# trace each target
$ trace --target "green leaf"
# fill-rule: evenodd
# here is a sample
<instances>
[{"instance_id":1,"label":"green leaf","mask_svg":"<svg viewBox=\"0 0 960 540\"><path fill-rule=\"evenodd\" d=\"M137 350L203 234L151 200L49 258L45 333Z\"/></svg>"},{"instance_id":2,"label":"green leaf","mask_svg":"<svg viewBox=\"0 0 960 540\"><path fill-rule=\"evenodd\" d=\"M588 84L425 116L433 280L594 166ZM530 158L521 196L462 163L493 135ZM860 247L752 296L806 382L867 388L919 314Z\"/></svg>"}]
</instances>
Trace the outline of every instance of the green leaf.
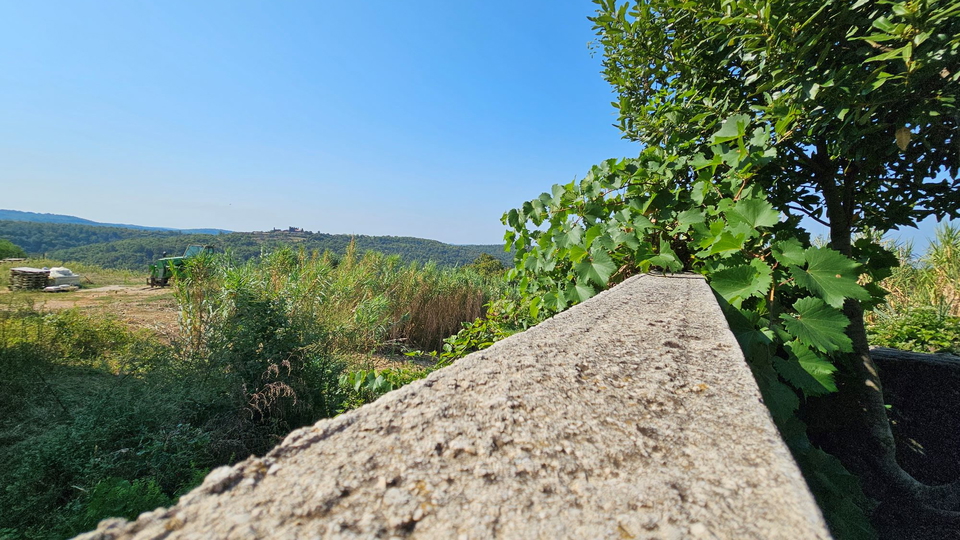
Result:
<instances>
[{"instance_id":1,"label":"green leaf","mask_svg":"<svg viewBox=\"0 0 960 540\"><path fill-rule=\"evenodd\" d=\"M771 350L773 346L772 335L767 329L761 330L757 326L762 317L755 311L736 308L720 297L718 301L732 332L737 340L744 355L748 362L765 362L769 359Z\"/></svg>"},{"instance_id":2,"label":"green leaf","mask_svg":"<svg viewBox=\"0 0 960 540\"><path fill-rule=\"evenodd\" d=\"M519 214L516 209L512 209L504 215L503 221L505 221L508 226L515 228L519 228L520 225Z\"/></svg>"},{"instance_id":3,"label":"green leaf","mask_svg":"<svg viewBox=\"0 0 960 540\"><path fill-rule=\"evenodd\" d=\"M692 186L690 193L691 199L698 205L703 203L712 186L709 182L703 181L698 181Z\"/></svg>"},{"instance_id":4,"label":"green leaf","mask_svg":"<svg viewBox=\"0 0 960 540\"><path fill-rule=\"evenodd\" d=\"M691 225L705 222L705 215L699 209L693 208L692 209L688 209L678 215L677 219L678 221L677 227L674 229L674 233L681 232L685 232Z\"/></svg>"},{"instance_id":5,"label":"green leaf","mask_svg":"<svg viewBox=\"0 0 960 540\"><path fill-rule=\"evenodd\" d=\"M824 513L836 538L856 540L871 540L878 538L865 514L864 509L873 507L862 491L859 479L849 473L835 457L815 447L809 446L805 451L796 455L813 492L817 494L817 498L824 501Z\"/></svg>"},{"instance_id":6,"label":"green leaf","mask_svg":"<svg viewBox=\"0 0 960 540\"><path fill-rule=\"evenodd\" d=\"M570 289L568 297L569 300L577 302L582 302L596 295L596 291L587 284L577 283Z\"/></svg>"},{"instance_id":7,"label":"green leaf","mask_svg":"<svg viewBox=\"0 0 960 540\"><path fill-rule=\"evenodd\" d=\"M566 308L567 303L564 297L553 292L548 292L542 296L542 305L554 312L559 312Z\"/></svg>"},{"instance_id":8,"label":"green leaf","mask_svg":"<svg viewBox=\"0 0 960 540\"><path fill-rule=\"evenodd\" d=\"M567 254L568 259L575 263L579 263L587 256L588 252L584 248L579 245L573 245L568 249Z\"/></svg>"},{"instance_id":9,"label":"green leaf","mask_svg":"<svg viewBox=\"0 0 960 540\"><path fill-rule=\"evenodd\" d=\"M764 296L772 284L771 272L769 268L761 262L763 269L757 267L753 265L744 265L727 268L713 272L710 276L710 286L722 297L733 306L739 307L746 298Z\"/></svg>"},{"instance_id":10,"label":"green leaf","mask_svg":"<svg viewBox=\"0 0 960 540\"><path fill-rule=\"evenodd\" d=\"M768 201L761 199L744 199L737 201L731 212L727 212L728 220L732 225L735 220L746 224L755 229L765 227L771 227L779 222L780 215Z\"/></svg>"},{"instance_id":11,"label":"green leaf","mask_svg":"<svg viewBox=\"0 0 960 540\"><path fill-rule=\"evenodd\" d=\"M598 224L592 226L587 230L584 238L585 242L585 246L588 250L592 244L597 237L603 234L603 228Z\"/></svg>"},{"instance_id":12,"label":"green leaf","mask_svg":"<svg viewBox=\"0 0 960 540\"><path fill-rule=\"evenodd\" d=\"M605 287L611 275L615 272L617 267L608 254L603 251L597 251L589 258L575 265L575 271L580 281L590 281L600 287Z\"/></svg>"},{"instance_id":13,"label":"green leaf","mask_svg":"<svg viewBox=\"0 0 960 540\"><path fill-rule=\"evenodd\" d=\"M801 390L808 396L820 396L837 390L832 374L838 370L832 363L798 341L795 340L784 345L789 354L790 359L778 358L774 359L774 365L778 373L788 382Z\"/></svg>"},{"instance_id":14,"label":"green leaf","mask_svg":"<svg viewBox=\"0 0 960 540\"><path fill-rule=\"evenodd\" d=\"M787 240L772 243L771 250L774 257L780 264L791 266L798 266L804 264L806 260L802 244L795 237Z\"/></svg>"},{"instance_id":15,"label":"green leaf","mask_svg":"<svg viewBox=\"0 0 960 540\"><path fill-rule=\"evenodd\" d=\"M579 226L573 226L571 229L558 235L557 243L560 248L582 244L583 238L583 229Z\"/></svg>"},{"instance_id":16,"label":"green leaf","mask_svg":"<svg viewBox=\"0 0 960 540\"><path fill-rule=\"evenodd\" d=\"M719 130L712 136L712 144L716 144L729 141L744 136L746 128L750 121L750 116L742 114L737 114L726 119Z\"/></svg>"},{"instance_id":17,"label":"green leaf","mask_svg":"<svg viewBox=\"0 0 960 540\"><path fill-rule=\"evenodd\" d=\"M564 186L559 184L554 184L551 189L553 197L554 203L557 205L561 204L562 198L566 190Z\"/></svg>"},{"instance_id":18,"label":"green leaf","mask_svg":"<svg viewBox=\"0 0 960 540\"><path fill-rule=\"evenodd\" d=\"M742 239L741 243L745 244L746 240L758 237L761 233L756 228L745 222L741 221L727 227L727 232L729 232L733 238Z\"/></svg>"},{"instance_id":19,"label":"green leaf","mask_svg":"<svg viewBox=\"0 0 960 540\"><path fill-rule=\"evenodd\" d=\"M648 266L653 265L668 271L677 271L682 270L683 265L676 254L672 249L668 241L661 240L659 254L652 257L647 260Z\"/></svg>"},{"instance_id":20,"label":"green leaf","mask_svg":"<svg viewBox=\"0 0 960 540\"><path fill-rule=\"evenodd\" d=\"M818 298L809 297L798 300L793 306L796 314L783 313L780 317L787 331L806 345L826 353L852 351L852 343L849 337L843 332L850 321L836 308L828 305Z\"/></svg>"},{"instance_id":21,"label":"green leaf","mask_svg":"<svg viewBox=\"0 0 960 540\"><path fill-rule=\"evenodd\" d=\"M635 233L628 233L622 230L617 230L612 233L612 238L616 243L634 251L638 249L640 245L640 241Z\"/></svg>"},{"instance_id":22,"label":"green leaf","mask_svg":"<svg viewBox=\"0 0 960 540\"><path fill-rule=\"evenodd\" d=\"M636 229L638 233L643 232L653 227L653 223L645 216L641 214L637 214L632 221L632 226Z\"/></svg>"},{"instance_id":23,"label":"green leaf","mask_svg":"<svg viewBox=\"0 0 960 540\"><path fill-rule=\"evenodd\" d=\"M691 159L690 164L694 170L699 170L705 168L709 166L714 166L720 164L720 159L715 154L712 159L708 159L702 154L698 154Z\"/></svg>"},{"instance_id":24,"label":"green leaf","mask_svg":"<svg viewBox=\"0 0 960 540\"><path fill-rule=\"evenodd\" d=\"M846 297L861 300L867 300L871 297L868 292L857 283L859 264L838 252L828 248L810 248L805 251L804 256L808 264L805 269L798 266L793 266L789 269L797 284L821 298L828 304L835 307L841 307Z\"/></svg>"},{"instance_id":25,"label":"green leaf","mask_svg":"<svg viewBox=\"0 0 960 540\"><path fill-rule=\"evenodd\" d=\"M889 34L894 33L896 29L896 25L889 20L885 17L880 17L873 21L872 25L878 29L884 32Z\"/></svg>"},{"instance_id":26,"label":"green leaf","mask_svg":"<svg viewBox=\"0 0 960 540\"><path fill-rule=\"evenodd\" d=\"M776 422L781 424L792 418L799 405L799 398L792 389L780 381L770 363L751 363L750 366L760 390L765 404Z\"/></svg>"},{"instance_id":27,"label":"green leaf","mask_svg":"<svg viewBox=\"0 0 960 540\"><path fill-rule=\"evenodd\" d=\"M713 255L723 255L738 252L743 248L744 240L743 236L735 236L725 230L714 241L708 248L697 253L698 256L705 257Z\"/></svg>"}]
</instances>

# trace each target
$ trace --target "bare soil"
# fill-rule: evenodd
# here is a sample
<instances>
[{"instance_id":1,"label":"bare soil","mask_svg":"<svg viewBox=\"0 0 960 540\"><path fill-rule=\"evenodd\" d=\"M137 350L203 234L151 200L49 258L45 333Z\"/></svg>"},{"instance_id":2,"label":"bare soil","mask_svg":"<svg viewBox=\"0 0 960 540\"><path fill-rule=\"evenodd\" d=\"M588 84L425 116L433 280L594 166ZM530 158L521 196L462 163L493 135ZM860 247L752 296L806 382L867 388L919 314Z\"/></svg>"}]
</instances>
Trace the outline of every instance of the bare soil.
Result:
<instances>
[{"instance_id":1,"label":"bare soil","mask_svg":"<svg viewBox=\"0 0 960 540\"><path fill-rule=\"evenodd\" d=\"M77 308L89 314L115 316L134 330L145 329L153 332L165 341L169 341L178 332L178 312L172 291L168 288L152 288L148 286L110 285L102 287L59 293L12 293L8 291L0 291L0 297L18 296L34 304L37 309L45 311L54 311Z\"/></svg>"}]
</instances>

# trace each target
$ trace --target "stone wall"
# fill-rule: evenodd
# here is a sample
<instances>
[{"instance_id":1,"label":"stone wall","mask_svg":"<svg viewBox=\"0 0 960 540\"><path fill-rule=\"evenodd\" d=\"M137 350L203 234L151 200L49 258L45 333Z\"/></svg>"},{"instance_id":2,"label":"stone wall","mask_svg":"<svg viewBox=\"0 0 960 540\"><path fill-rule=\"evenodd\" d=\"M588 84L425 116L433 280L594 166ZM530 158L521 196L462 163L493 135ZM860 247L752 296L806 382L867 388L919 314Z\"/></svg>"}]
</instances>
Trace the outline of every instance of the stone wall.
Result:
<instances>
[{"instance_id":1,"label":"stone wall","mask_svg":"<svg viewBox=\"0 0 960 540\"><path fill-rule=\"evenodd\" d=\"M81 538L369 538L660 538L785 539L830 538L821 515L761 400L758 389L708 286L699 276L636 277L521 334L512 337L350 413L293 432L268 455L212 471L202 485L182 499L177 506L141 515L135 522L107 520Z\"/></svg>"}]
</instances>

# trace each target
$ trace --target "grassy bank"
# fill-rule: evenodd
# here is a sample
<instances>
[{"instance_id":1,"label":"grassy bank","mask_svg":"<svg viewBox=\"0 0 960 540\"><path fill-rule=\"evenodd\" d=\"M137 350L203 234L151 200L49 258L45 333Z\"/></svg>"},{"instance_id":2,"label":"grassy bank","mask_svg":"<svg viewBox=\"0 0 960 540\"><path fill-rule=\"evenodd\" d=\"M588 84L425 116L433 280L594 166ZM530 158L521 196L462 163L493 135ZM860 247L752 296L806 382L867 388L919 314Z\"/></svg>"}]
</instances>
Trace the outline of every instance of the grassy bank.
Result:
<instances>
[{"instance_id":1,"label":"grassy bank","mask_svg":"<svg viewBox=\"0 0 960 540\"><path fill-rule=\"evenodd\" d=\"M48 312L36 307L31 294L8 293L0 304L0 486L0 538L64 538L89 529L106 516L134 518L140 512L171 503L196 484L211 468L265 452L290 431L374 398L379 394L353 385L351 377L384 355L402 358L403 351L441 349L446 338L483 314L488 301L505 293L501 279L466 268L456 270L404 263L398 258L349 250L341 258L282 249L259 260L239 263L222 256L194 259L172 289L178 305L180 333L168 344L147 331L134 331L117 318L75 310ZM386 372L362 370L398 385L422 375L423 368L411 363ZM67 265L98 285L132 278L78 265Z\"/></svg>"}]
</instances>

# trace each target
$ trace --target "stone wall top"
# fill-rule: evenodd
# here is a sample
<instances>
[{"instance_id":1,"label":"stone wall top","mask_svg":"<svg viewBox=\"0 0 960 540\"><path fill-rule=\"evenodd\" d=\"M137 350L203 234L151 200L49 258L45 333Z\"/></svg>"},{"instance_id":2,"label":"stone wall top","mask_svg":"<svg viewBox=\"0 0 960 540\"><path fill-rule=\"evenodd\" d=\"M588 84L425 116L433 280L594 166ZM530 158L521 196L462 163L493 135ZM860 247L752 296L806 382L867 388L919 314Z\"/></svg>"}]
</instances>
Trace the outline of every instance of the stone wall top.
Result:
<instances>
[{"instance_id":1,"label":"stone wall top","mask_svg":"<svg viewBox=\"0 0 960 540\"><path fill-rule=\"evenodd\" d=\"M359 409L294 432L268 455L214 470L201 485L173 507L143 514L134 522L107 520L81 538L465 538L696 538L829 539L823 519L764 405L750 372L708 286L699 276L637 276L523 333L507 339Z\"/></svg>"}]
</instances>

